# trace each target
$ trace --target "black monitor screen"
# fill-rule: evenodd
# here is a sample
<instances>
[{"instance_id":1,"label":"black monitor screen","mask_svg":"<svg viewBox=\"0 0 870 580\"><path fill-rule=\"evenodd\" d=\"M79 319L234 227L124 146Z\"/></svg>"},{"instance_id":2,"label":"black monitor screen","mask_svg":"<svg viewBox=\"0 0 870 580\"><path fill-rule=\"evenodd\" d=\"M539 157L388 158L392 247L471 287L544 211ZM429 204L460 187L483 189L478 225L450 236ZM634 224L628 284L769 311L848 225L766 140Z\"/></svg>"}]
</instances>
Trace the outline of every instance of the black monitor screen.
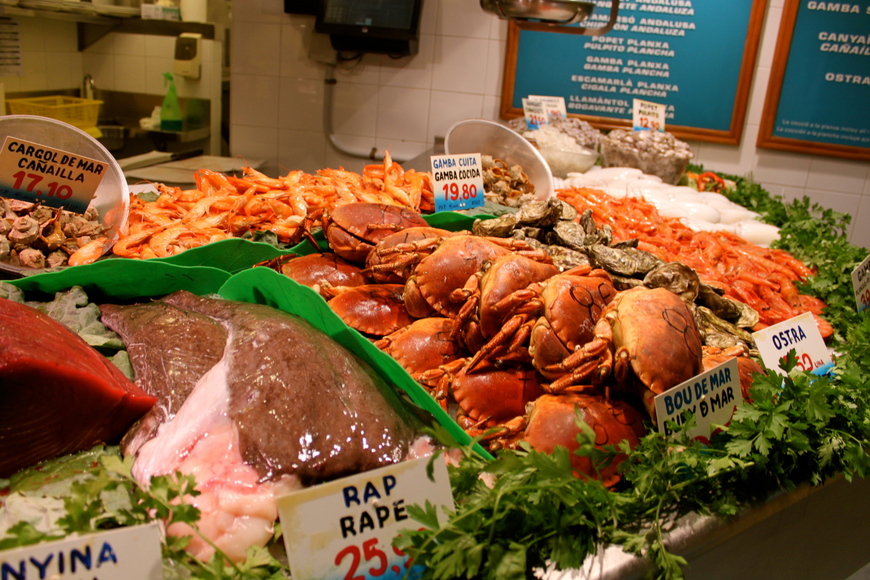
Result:
<instances>
[{"instance_id":1,"label":"black monitor screen","mask_svg":"<svg viewBox=\"0 0 870 580\"><path fill-rule=\"evenodd\" d=\"M415 0L326 0L322 17L322 22L328 24L409 30L415 28Z\"/></svg>"}]
</instances>

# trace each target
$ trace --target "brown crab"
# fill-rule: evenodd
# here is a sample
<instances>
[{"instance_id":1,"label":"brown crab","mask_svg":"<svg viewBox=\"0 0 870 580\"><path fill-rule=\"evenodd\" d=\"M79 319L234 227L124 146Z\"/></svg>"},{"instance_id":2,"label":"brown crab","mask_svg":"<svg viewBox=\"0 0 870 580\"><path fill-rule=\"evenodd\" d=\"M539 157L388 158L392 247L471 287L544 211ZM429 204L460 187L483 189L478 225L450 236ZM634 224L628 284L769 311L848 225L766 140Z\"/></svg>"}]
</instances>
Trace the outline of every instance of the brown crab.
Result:
<instances>
[{"instance_id":1,"label":"brown crab","mask_svg":"<svg viewBox=\"0 0 870 580\"><path fill-rule=\"evenodd\" d=\"M551 391L557 392L590 377L600 382L611 374L617 385L633 390L640 396L651 418L655 419L654 397L698 374L702 368L702 348L700 335L691 312L685 302L673 293L663 288L652 289L639 287L619 292L608 306L595 328L595 338L560 363L568 373L548 386Z\"/></svg>"},{"instance_id":2,"label":"brown crab","mask_svg":"<svg viewBox=\"0 0 870 580\"><path fill-rule=\"evenodd\" d=\"M405 207L378 203L356 202L338 206L322 216L322 227L330 247L338 255L353 262L364 263L369 253L378 242L390 234L411 227L428 225L421 215Z\"/></svg>"}]
</instances>

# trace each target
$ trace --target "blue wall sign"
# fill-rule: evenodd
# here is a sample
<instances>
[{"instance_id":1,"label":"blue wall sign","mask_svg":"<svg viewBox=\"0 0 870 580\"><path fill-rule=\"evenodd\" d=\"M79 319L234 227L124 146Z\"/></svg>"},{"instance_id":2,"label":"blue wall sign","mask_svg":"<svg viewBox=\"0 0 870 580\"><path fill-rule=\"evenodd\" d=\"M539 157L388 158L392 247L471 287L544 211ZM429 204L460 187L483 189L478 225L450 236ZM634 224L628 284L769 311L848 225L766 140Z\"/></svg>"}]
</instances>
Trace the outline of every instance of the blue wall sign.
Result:
<instances>
[{"instance_id":1,"label":"blue wall sign","mask_svg":"<svg viewBox=\"0 0 870 580\"><path fill-rule=\"evenodd\" d=\"M758 143L762 147L858 159L870 159L870 116L866 111L870 98L870 0L855 0L845 3L836 3L805 0L787 0L784 9Z\"/></svg>"},{"instance_id":2,"label":"blue wall sign","mask_svg":"<svg viewBox=\"0 0 870 580\"><path fill-rule=\"evenodd\" d=\"M635 98L666 104L666 130L684 138L736 144L740 141L766 0L734 0L727 2L708 0L683 0L667 2L634 0L620 3L619 20L612 31L602 36L583 36L572 34L523 30L521 25L512 24L509 33L501 112L507 118L522 114L522 98L531 94L560 96L565 99L569 115L578 116L601 128L631 127L632 102ZM610 2L597 0L594 15L582 25L592 27L609 17Z\"/></svg>"}]
</instances>

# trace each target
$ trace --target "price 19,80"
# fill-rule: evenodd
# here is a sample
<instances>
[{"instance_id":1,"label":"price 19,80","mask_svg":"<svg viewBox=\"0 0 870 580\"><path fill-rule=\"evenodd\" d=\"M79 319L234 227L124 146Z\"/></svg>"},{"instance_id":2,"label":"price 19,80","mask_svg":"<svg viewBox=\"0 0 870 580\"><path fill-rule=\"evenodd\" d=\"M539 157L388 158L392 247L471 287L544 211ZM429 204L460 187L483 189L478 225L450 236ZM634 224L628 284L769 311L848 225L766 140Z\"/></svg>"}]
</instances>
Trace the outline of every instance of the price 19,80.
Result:
<instances>
[{"instance_id":1,"label":"price 19,80","mask_svg":"<svg viewBox=\"0 0 870 580\"><path fill-rule=\"evenodd\" d=\"M461 187L458 183L454 182L444 184L442 188L444 195L444 199L448 201L467 200L476 198L478 194L478 190L477 186L473 184L463 183Z\"/></svg>"},{"instance_id":2,"label":"price 19,80","mask_svg":"<svg viewBox=\"0 0 870 580\"><path fill-rule=\"evenodd\" d=\"M15 180L13 184L13 188L20 191L24 191L39 196L45 193L50 197L56 197L63 200L69 199L72 195L73 191L71 187L67 185L63 185L53 182L46 184L47 192L35 188L45 179L41 174L26 173L22 170L11 175Z\"/></svg>"}]
</instances>

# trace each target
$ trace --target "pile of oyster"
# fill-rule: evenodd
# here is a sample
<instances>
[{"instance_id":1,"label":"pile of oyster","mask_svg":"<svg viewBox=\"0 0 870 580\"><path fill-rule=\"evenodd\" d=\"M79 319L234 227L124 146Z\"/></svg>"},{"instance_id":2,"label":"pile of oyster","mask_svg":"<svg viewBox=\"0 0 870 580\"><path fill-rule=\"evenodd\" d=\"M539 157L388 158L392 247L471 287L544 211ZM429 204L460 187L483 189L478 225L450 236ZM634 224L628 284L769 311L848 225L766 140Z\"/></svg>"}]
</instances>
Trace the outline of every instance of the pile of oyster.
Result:
<instances>
[{"instance_id":1,"label":"pile of oyster","mask_svg":"<svg viewBox=\"0 0 870 580\"><path fill-rule=\"evenodd\" d=\"M722 289L703 283L693 269L678 262L667 263L650 253L637 248L637 238L614 243L611 226L597 227L588 209L581 216L573 206L556 198L526 203L517 212L489 220L476 220L472 228L475 235L520 239L535 247L546 251L561 270L588 264L593 268L601 268L609 273L617 290L624 290L638 286L652 288L663 287L682 297L693 311L704 345L723 349L741 345L753 357L758 353L750 331L759 321L758 312L744 303L725 297Z\"/></svg>"},{"instance_id":2,"label":"pile of oyster","mask_svg":"<svg viewBox=\"0 0 870 580\"><path fill-rule=\"evenodd\" d=\"M69 256L81 247L97 237L104 235L104 227L100 220L96 209L90 207L83 215L61 209L48 207L40 204L0 197L0 262L16 267L37 269L61 267L67 265Z\"/></svg>"}]
</instances>

